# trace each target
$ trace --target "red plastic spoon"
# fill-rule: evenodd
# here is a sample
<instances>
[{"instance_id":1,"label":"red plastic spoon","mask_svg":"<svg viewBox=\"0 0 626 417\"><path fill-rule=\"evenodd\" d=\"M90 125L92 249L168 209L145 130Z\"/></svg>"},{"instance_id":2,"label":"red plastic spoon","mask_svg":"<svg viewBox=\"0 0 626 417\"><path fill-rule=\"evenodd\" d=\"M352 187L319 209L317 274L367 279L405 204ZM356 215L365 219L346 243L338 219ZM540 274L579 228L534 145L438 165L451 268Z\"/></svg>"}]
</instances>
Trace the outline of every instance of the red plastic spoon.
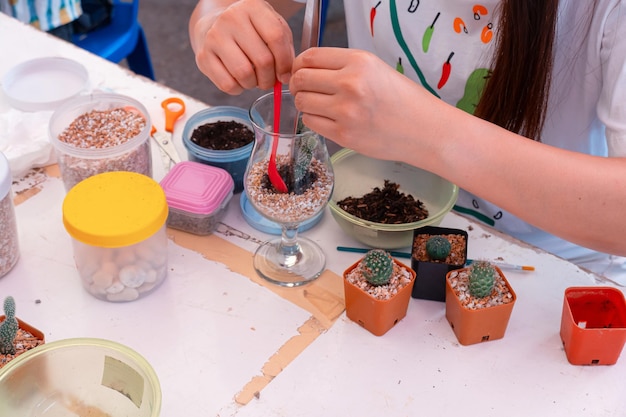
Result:
<instances>
[{"instance_id":1,"label":"red plastic spoon","mask_svg":"<svg viewBox=\"0 0 626 417\"><path fill-rule=\"evenodd\" d=\"M282 84L277 80L274 86L274 124L273 128L274 138L268 165L268 173L269 179L273 187L280 193L287 193L288 189L284 181L278 171L276 163L276 156L278 144L278 139L280 131L280 119L282 95Z\"/></svg>"}]
</instances>

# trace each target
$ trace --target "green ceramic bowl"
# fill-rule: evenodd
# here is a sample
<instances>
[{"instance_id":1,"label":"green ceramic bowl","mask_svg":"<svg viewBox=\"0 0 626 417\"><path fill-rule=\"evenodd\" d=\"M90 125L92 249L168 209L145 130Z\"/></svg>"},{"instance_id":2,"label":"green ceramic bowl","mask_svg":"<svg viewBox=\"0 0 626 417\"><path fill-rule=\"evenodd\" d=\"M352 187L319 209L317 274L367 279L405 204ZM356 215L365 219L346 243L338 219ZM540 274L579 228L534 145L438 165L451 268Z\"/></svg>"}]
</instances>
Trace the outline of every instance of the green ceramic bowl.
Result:
<instances>
[{"instance_id":1,"label":"green ceramic bowl","mask_svg":"<svg viewBox=\"0 0 626 417\"><path fill-rule=\"evenodd\" d=\"M365 245L378 248L391 249L410 247L412 242L413 230L428 225L437 226L454 205L458 196L458 186L430 172L399 162L379 160L365 156L348 149L342 149L331 157L335 178L334 192L329 205L331 213L343 231ZM372 191L374 187L383 187L385 179L400 185L399 191L410 195L423 202L430 214L427 218L417 222L398 224L383 224L364 220L348 213L338 206L337 202L349 196L360 197Z\"/></svg>"}]
</instances>

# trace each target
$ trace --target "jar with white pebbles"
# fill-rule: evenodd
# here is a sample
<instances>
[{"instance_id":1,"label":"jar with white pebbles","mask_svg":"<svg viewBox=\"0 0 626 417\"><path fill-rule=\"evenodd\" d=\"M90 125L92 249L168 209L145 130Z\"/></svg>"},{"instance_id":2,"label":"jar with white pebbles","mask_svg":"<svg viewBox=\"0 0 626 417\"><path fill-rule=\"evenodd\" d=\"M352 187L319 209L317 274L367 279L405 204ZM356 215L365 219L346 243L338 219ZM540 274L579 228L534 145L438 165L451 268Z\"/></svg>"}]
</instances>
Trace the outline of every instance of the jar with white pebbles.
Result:
<instances>
[{"instance_id":1,"label":"jar with white pebbles","mask_svg":"<svg viewBox=\"0 0 626 417\"><path fill-rule=\"evenodd\" d=\"M158 183L145 175L123 171L98 174L80 182L67 193L63 203L63 220L65 228L72 238L75 263L85 289L97 298L114 302L130 301L143 297L157 288L167 276L167 245L166 224L168 209L165 194Z\"/></svg>"},{"instance_id":2,"label":"jar with white pebbles","mask_svg":"<svg viewBox=\"0 0 626 417\"><path fill-rule=\"evenodd\" d=\"M9 163L4 154L0 152L0 277L6 275L15 265L19 257L19 250L17 225L13 203L11 186L12 180Z\"/></svg>"},{"instance_id":3,"label":"jar with white pebbles","mask_svg":"<svg viewBox=\"0 0 626 417\"><path fill-rule=\"evenodd\" d=\"M152 177L152 167L150 135L151 124L148 112L144 106L133 98L118 94L98 93L86 96L80 96L64 103L51 116L49 126L50 139L55 151L65 188L68 190L82 180L100 173L114 171L127 171L140 173Z\"/></svg>"}]
</instances>

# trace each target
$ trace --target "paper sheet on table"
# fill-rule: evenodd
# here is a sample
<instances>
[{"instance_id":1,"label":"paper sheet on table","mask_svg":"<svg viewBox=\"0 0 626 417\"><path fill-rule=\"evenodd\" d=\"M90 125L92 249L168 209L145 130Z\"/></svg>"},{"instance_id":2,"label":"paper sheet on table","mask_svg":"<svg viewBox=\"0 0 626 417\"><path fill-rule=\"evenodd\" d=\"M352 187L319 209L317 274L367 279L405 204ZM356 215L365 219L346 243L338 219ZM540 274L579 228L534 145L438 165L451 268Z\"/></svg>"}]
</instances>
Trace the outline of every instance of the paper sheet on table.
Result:
<instances>
[{"instance_id":1,"label":"paper sheet on table","mask_svg":"<svg viewBox=\"0 0 626 417\"><path fill-rule=\"evenodd\" d=\"M25 112L13 109L7 109L0 118L0 151L8 158L12 176L15 178L23 176L29 169L49 165L56 162L55 154L48 137L48 123L53 111Z\"/></svg>"}]
</instances>

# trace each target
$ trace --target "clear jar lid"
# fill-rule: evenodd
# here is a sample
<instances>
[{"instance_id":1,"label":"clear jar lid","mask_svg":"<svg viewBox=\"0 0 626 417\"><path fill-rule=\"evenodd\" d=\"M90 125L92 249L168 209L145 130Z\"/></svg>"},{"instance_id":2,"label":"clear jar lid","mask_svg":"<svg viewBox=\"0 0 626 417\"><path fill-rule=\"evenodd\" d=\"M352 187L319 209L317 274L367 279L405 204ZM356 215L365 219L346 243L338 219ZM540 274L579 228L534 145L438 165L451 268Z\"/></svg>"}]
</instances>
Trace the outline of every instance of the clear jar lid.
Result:
<instances>
[{"instance_id":1,"label":"clear jar lid","mask_svg":"<svg viewBox=\"0 0 626 417\"><path fill-rule=\"evenodd\" d=\"M89 245L110 248L127 246L141 242L156 233L165 223L168 213L168 208L164 192L158 183L148 176L132 172L119 171L99 174L81 181L68 192L63 203L63 222L68 233L77 240Z\"/></svg>"},{"instance_id":2,"label":"clear jar lid","mask_svg":"<svg viewBox=\"0 0 626 417\"><path fill-rule=\"evenodd\" d=\"M5 155L0 151L0 200L2 200L9 192L11 188L12 180L9 163Z\"/></svg>"}]
</instances>

